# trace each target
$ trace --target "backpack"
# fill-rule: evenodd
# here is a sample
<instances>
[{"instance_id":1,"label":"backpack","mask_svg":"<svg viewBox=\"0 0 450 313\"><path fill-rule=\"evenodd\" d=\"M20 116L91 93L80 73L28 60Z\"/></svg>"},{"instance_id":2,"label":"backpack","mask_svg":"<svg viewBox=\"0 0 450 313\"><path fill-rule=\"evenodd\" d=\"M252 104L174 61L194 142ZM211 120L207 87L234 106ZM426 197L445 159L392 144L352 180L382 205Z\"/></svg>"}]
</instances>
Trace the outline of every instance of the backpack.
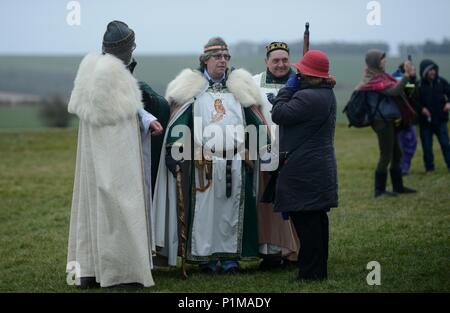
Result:
<instances>
[{"instance_id":1,"label":"backpack","mask_svg":"<svg viewBox=\"0 0 450 313\"><path fill-rule=\"evenodd\" d=\"M363 128L371 125L374 119L376 112L379 111L379 106L384 96L379 96L377 104L373 112L367 98L367 91L361 91L355 90L352 94L350 99L342 112L346 115L349 122L349 127Z\"/></svg>"}]
</instances>

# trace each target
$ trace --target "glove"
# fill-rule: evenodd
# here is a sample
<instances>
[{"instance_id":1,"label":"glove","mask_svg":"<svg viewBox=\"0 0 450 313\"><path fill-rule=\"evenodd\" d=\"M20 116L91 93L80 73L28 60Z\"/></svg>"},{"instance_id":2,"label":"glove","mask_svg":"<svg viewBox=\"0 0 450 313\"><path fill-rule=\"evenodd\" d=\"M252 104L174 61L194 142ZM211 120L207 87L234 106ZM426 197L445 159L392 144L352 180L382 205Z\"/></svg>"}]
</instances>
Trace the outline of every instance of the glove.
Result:
<instances>
[{"instance_id":1,"label":"glove","mask_svg":"<svg viewBox=\"0 0 450 313\"><path fill-rule=\"evenodd\" d=\"M300 88L300 80L298 75L294 73L290 75L285 87L293 92L295 92L299 90Z\"/></svg>"},{"instance_id":2,"label":"glove","mask_svg":"<svg viewBox=\"0 0 450 313\"><path fill-rule=\"evenodd\" d=\"M132 61L127 67L132 74L133 74L135 68L137 64L137 63L133 57Z\"/></svg>"},{"instance_id":3,"label":"glove","mask_svg":"<svg viewBox=\"0 0 450 313\"><path fill-rule=\"evenodd\" d=\"M182 163L181 162L174 159L173 158L170 154L166 154L165 158L165 162L168 169L173 175L175 177L176 177L177 171L177 166ZM181 171L181 168L180 169Z\"/></svg>"},{"instance_id":4,"label":"glove","mask_svg":"<svg viewBox=\"0 0 450 313\"><path fill-rule=\"evenodd\" d=\"M266 95L267 97L267 99L273 106L275 102L275 98L276 98L274 94L272 93L267 93Z\"/></svg>"},{"instance_id":5,"label":"glove","mask_svg":"<svg viewBox=\"0 0 450 313\"><path fill-rule=\"evenodd\" d=\"M171 173L172 173L175 178L177 173L177 167L182 164L182 160L178 160L178 161L173 158L171 154L170 148L167 148L167 151L165 157L165 162L166 166ZM181 170L181 165L180 167L180 172Z\"/></svg>"}]
</instances>

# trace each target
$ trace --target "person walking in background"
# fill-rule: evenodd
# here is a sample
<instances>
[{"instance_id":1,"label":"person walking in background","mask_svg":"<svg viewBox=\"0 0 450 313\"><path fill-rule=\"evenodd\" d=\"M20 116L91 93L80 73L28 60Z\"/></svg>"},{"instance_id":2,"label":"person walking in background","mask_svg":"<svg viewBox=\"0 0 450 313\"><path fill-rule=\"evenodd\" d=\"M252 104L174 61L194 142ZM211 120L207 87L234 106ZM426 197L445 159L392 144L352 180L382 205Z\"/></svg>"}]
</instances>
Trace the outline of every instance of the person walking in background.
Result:
<instances>
[{"instance_id":1,"label":"person walking in background","mask_svg":"<svg viewBox=\"0 0 450 313\"><path fill-rule=\"evenodd\" d=\"M402 129L400 129L398 133L400 147L402 152L401 162L400 166L403 177L408 175L411 164L412 159L416 151L417 145L417 141L416 130L414 124ZM405 87L404 91L407 98L411 105L417 110L418 105L416 99L417 99L416 76L417 75L412 75L409 80ZM403 77L405 72L404 63L402 63L392 75L397 81L401 81ZM415 74L415 68L413 68L413 73ZM414 67L413 63L411 66Z\"/></svg>"},{"instance_id":2,"label":"person walking in background","mask_svg":"<svg viewBox=\"0 0 450 313\"><path fill-rule=\"evenodd\" d=\"M379 159L375 174L375 198L382 195L395 196L399 193L415 193L416 190L403 186L403 179L400 166L401 160L401 151L398 136L398 131L402 117L399 105L405 105L404 89L410 78L414 74L414 70L409 61L404 63L405 71L402 79L398 82L390 75L385 72L385 68L387 60L385 53L379 50L371 50L366 54L365 61L367 66L364 79L358 85L356 89L360 91L367 91L367 99L374 115L374 119L371 125L377 136L379 147ZM389 170L391 177L393 192L386 191L386 186L389 166Z\"/></svg>"},{"instance_id":3,"label":"person walking in background","mask_svg":"<svg viewBox=\"0 0 450 313\"><path fill-rule=\"evenodd\" d=\"M426 59L421 62L420 67L420 71L421 79L419 85L418 99L419 109L419 118L420 136L422 144L423 154L423 159L426 172L430 172L435 170L434 158L432 146L433 140L433 134L437 136L447 168L450 172L450 148L448 130L448 125L450 106L450 86L446 79L439 76L439 67L435 62Z\"/></svg>"},{"instance_id":4,"label":"person walking in background","mask_svg":"<svg viewBox=\"0 0 450 313\"><path fill-rule=\"evenodd\" d=\"M293 222L300 241L300 248L298 256L298 280L322 280L327 278L329 228L327 212L331 209L338 206L338 197L337 170L334 146L334 138L336 119L336 100L333 89L335 83L329 73L329 61L326 54L317 50L310 50L304 56L299 63L294 65L299 73L291 75L285 87L280 90L275 100L272 112L272 120L280 126L280 163L282 164L277 181L274 206L275 212L288 212Z\"/></svg>"}]
</instances>

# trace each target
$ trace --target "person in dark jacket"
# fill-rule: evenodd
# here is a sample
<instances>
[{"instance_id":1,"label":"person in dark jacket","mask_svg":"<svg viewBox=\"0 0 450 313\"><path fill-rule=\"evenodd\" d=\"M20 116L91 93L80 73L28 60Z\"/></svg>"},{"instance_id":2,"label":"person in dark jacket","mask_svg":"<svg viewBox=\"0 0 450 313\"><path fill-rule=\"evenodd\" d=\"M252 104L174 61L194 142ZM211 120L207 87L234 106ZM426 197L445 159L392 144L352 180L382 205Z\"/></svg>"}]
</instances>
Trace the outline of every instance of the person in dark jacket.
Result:
<instances>
[{"instance_id":1,"label":"person in dark jacket","mask_svg":"<svg viewBox=\"0 0 450 313\"><path fill-rule=\"evenodd\" d=\"M423 60L420 65L420 70L421 80L419 86L418 100L419 104L419 119L420 135L422 144L424 165L427 172L435 170L433 152L432 148L433 134L437 136L447 167L450 172L450 148L448 130L447 124L449 119L450 101L450 86L446 79L439 76L439 68L437 64L430 60Z\"/></svg>"},{"instance_id":2,"label":"person in dark jacket","mask_svg":"<svg viewBox=\"0 0 450 313\"><path fill-rule=\"evenodd\" d=\"M300 241L300 249L298 257L299 273L298 280L321 280L327 278L328 244L328 218L327 213L330 209L338 206L338 193L336 161L334 147L334 139L336 116L336 101L333 89L335 82L329 74L329 62L326 54L317 50L310 50L295 67L299 73L291 75L285 88L281 89L275 100L272 112L272 121L280 126L280 162L284 164L280 170L276 188L274 207L275 212L288 212L293 222Z\"/></svg>"},{"instance_id":3,"label":"person in dark jacket","mask_svg":"<svg viewBox=\"0 0 450 313\"><path fill-rule=\"evenodd\" d=\"M405 62L405 72L402 79L398 82L395 78L385 72L385 66L387 61L385 53L376 49L368 51L365 61L367 66L364 79L355 89L368 92L368 101L374 113L374 120L372 124L372 128L375 132L377 136L380 150L380 155L377 167L375 173L375 198L382 195L395 196L399 193L415 193L416 191L403 185L403 179L400 166L402 153L399 143L398 132L401 121L401 113L399 105L407 105L401 101L407 101L404 92L405 87L413 73L413 68L410 61ZM388 168L390 166L389 170L391 177L393 192L387 192L386 188Z\"/></svg>"}]
</instances>

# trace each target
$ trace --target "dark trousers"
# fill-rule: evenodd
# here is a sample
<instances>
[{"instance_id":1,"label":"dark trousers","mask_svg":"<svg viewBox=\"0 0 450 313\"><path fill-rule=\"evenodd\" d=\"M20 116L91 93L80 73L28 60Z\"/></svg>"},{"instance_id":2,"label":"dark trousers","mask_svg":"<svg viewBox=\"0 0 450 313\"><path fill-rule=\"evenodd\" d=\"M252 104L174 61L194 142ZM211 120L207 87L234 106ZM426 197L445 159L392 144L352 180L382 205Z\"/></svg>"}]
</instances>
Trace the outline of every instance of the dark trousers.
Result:
<instances>
[{"instance_id":1,"label":"dark trousers","mask_svg":"<svg viewBox=\"0 0 450 313\"><path fill-rule=\"evenodd\" d=\"M447 124L446 122L435 125L429 123L420 125L420 135L422 144L423 152L423 158L426 171L434 170L435 166L434 166L433 143L433 134L435 134L438 140L448 169L450 170L450 145Z\"/></svg>"},{"instance_id":2,"label":"dark trousers","mask_svg":"<svg viewBox=\"0 0 450 313\"><path fill-rule=\"evenodd\" d=\"M298 262L299 270L298 279L303 280L321 280L327 278L328 245L329 237L329 226L327 213L324 209L320 211L294 212L290 212L290 216L300 241L300 248L298 256Z\"/></svg>"},{"instance_id":3,"label":"dark trousers","mask_svg":"<svg viewBox=\"0 0 450 313\"><path fill-rule=\"evenodd\" d=\"M380 154L379 161L377 167L377 172L386 174L388 171L388 167L390 164L390 169L395 170L400 170L400 166L402 155L398 135L396 130L395 125L393 120L375 120L372 126L373 130L376 132L378 140Z\"/></svg>"}]
</instances>

